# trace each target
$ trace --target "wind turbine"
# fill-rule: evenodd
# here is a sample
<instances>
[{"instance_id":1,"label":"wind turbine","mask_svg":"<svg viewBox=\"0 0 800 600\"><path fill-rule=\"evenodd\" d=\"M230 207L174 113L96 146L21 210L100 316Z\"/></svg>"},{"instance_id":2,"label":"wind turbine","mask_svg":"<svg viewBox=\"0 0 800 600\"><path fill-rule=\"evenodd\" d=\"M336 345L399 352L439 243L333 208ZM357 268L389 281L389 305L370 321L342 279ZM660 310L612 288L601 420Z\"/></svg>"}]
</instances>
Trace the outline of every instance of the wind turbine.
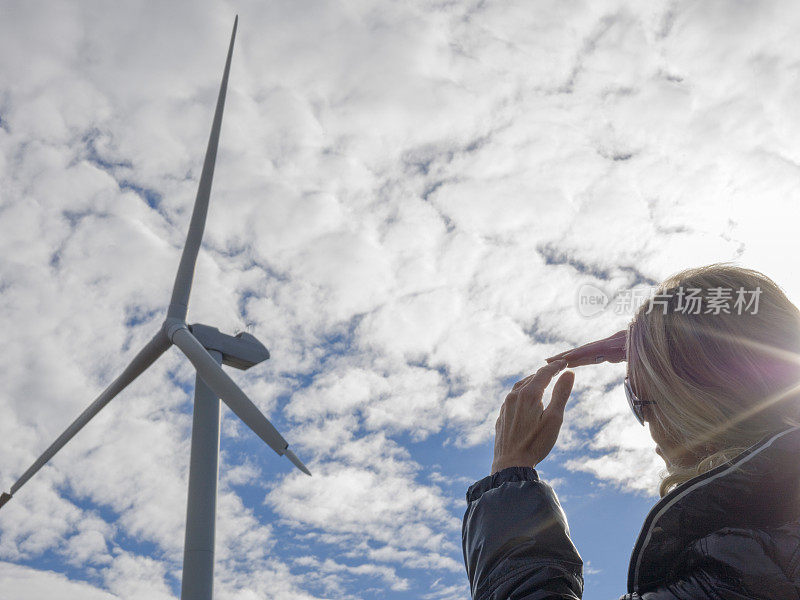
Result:
<instances>
[{"instance_id":1,"label":"wind turbine","mask_svg":"<svg viewBox=\"0 0 800 600\"><path fill-rule=\"evenodd\" d=\"M221 364L245 370L269 358L269 352L255 337L247 333L229 336L210 326L198 324L186 325L186 315L192 280L206 220L233 48L238 20L236 15L195 203L165 320L157 332L124 370L50 446L0 498L0 508L111 400L148 368L172 345L178 346L197 370L196 376L181 599L186 600L210 600L212 594L220 416L219 398L269 446L279 455L285 456L299 469L310 476L308 469L289 448L285 439L222 368Z\"/></svg>"}]
</instances>

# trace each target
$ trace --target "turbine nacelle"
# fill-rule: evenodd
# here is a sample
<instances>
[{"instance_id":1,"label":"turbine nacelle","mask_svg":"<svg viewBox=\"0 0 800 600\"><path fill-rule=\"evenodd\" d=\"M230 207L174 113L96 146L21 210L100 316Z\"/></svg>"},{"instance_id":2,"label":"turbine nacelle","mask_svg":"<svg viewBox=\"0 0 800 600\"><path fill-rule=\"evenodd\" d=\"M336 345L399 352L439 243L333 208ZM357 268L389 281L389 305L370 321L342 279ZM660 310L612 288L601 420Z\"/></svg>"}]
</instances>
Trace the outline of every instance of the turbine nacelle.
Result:
<instances>
[{"instance_id":1,"label":"turbine nacelle","mask_svg":"<svg viewBox=\"0 0 800 600\"><path fill-rule=\"evenodd\" d=\"M213 350L219 352L222 356L222 364L241 370L246 370L270 358L270 354L267 348L254 336L246 332L240 332L233 336L222 333L216 327L200 324L187 325L183 323L200 343L209 351ZM177 320L167 319L162 326L169 337L168 329L178 324Z\"/></svg>"}]
</instances>

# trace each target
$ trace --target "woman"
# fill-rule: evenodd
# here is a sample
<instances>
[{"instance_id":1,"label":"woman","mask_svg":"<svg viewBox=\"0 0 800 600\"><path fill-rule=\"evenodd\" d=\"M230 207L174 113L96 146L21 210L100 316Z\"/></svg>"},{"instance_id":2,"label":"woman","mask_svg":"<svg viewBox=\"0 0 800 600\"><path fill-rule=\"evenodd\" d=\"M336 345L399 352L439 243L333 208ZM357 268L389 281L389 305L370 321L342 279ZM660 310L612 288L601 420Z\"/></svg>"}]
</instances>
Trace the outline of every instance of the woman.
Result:
<instances>
[{"instance_id":1,"label":"woman","mask_svg":"<svg viewBox=\"0 0 800 600\"><path fill-rule=\"evenodd\" d=\"M463 550L474 600L533 600L582 598L582 561L570 538L566 517L551 487L539 479L534 467L546 457L556 441L575 375L567 370L556 381L548 407L543 408L542 395L555 374L566 367L627 360L626 395L637 419L648 427L668 470L660 485L661 499L648 514L631 556L625 600L800 599L800 312L773 281L759 272L723 263L680 272L662 283L656 294L639 308L627 330L555 356L536 373L516 383L503 404L497 423L492 474L469 487L462 532ZM756 308L737 306L732 301L751 293L757 300ZM687 309L686 290L705 301L699 309ZM720 289L730 290L728 313L719 308Z\"/></svg>"}]
</instances>

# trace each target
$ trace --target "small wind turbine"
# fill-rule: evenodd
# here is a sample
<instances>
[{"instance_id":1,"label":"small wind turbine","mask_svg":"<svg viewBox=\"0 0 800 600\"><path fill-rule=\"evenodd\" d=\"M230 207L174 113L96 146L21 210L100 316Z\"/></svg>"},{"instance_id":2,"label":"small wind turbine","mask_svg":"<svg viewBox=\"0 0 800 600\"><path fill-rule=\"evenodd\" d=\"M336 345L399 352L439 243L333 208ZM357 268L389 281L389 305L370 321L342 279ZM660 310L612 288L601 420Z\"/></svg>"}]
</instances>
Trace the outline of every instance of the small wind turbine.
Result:
<instances>
[{"instance_id":1,"label":"small wind turbine","mask_svg":"<svg viewBox=\"0 0 800 600\"><path fill-rule=\"evenodd\" d=\"M288 447L288 443L241 389L221 368L220 363L244 370L269 358L269 352L255 337L247 333L229 336L212 327L200 324L186 325L186 315L192 280L206 220L233 48L238 21L238 15L235 20L195 203L166 318L159 330L118 377L100 395L50 446L11 487L10 492L0 494L0 508L86 424L121 391L149 367L173 344L181 350L196 368L196 377L181 599L186 600L211 599L213 580L215 520L218 466L220 411L219 399L223 400L233 412L279 455L284 455L299 469L310 476L306 467Z\"/></svg>"}]
</instances>

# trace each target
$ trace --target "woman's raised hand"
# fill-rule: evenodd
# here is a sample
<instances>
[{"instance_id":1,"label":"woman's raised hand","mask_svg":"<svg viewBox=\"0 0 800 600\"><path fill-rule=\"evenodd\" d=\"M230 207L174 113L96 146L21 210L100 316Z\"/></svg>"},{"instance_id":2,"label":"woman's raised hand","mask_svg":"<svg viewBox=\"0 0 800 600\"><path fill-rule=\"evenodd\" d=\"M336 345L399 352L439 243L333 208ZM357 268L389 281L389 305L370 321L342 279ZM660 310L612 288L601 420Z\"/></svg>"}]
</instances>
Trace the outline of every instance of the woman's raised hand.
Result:
<instances>
[{"instance_id":1,"label":"woman's raised hand","mask_svg":"<svg viewBox=\"0 0 800 600\"><path fill-rule=\"evenodd\" d=\"M617 363L626 360L625 348L627 337L627 329L619 331L608 337L560 353L546 359L548 363L562 359L567 361L567 367L574 367L605 362Z\"/></svg>"},{"instance_id":2,"label":"woman's raised hand","mask_svg":"<svg viewBox=\"0 0 800 600\"><path fill-rule=\"evenodd\" d=\"M496 432L492 470L492 474L509 467L518 466L534 467L546 457L555 445L563 419L564 409L570 395L574 381L574 373L568 370L560 376L554 387L549 404L545 410L542 400L544 392L556 373L566 367L566 361L559 360L542 367L536 373L521 380L515 384L503 403L495 426Z\"/></svg>"},{"instance_id":3,"label":"woman's raised hand","mask_svg":"<svg viewBox=\"0 0 800 600\"><path fill-rule=\"evenodd\" d=\"M527 466L534 467L549 454L556 442L563 419L563 413L574 383L574 373L570 371L563 373L556 382L547 409L545 409L542 400L544 392L556 373L564 368L607 362L617 363L626 360L627 328L607 337L560 353L546 359L548 364L533 374L517 382L503 403L495 426L496 432L492 473L513 466Z\"/></svg>"}]
</instances>

